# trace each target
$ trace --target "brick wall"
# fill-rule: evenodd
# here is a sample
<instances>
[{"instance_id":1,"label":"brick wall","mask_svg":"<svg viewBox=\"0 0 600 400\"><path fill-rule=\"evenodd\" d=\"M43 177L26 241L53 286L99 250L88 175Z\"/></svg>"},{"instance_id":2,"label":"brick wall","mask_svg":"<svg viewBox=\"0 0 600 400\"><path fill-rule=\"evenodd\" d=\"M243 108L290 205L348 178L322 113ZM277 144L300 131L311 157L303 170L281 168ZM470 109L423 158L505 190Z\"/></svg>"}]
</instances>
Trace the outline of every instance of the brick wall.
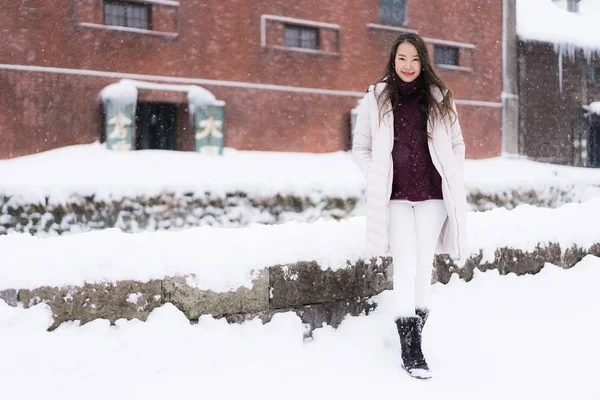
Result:
<instances>
[{"instance_id":1,"label":"brick wall","mask_svg":"<svg viewBox=\"0 0 600 400\"><path fill-rule=\"evenodd\" d=\"M182 0L179 6L153 4L154 28L170 35L155 35L104 29L82 25L102 23L102 0L56 0L52 2L10 2L0 10L0 32L8 41L8 46L0 46L0 64L25 65L268 84L297 87L362 92L381 74L391 44L398 33L366 27L370 23L379 23L379 0L359 2L346 0L327 1L309 0L301 2L254 0ZM94 141L100 138L101 117L97 97L99 90L117 79L34 72L17 72L0 68L0 100L9 106L0 110L0 158L12 157L66 145ZM348 149L349 111L356 104L357 96L337 96L203 85L225 102L227 145L242 149L302 151L322 152ZM453 90L457 99L499 103L502 86L502 2L495 0L409 1L406 27L417 30L423 37L474 44L476 48L460 54L470 71L440 70L442 76ZM327 49L339 48L337 54L316 54L260 47L262 14L309 20L340 25L339 31L324 31L323 39ZM501 138L501 108L461 105L458 109L470 159L499 155ZM179 137L180 149L192 149L187 139Z\"/></svg>"}]
</instances>

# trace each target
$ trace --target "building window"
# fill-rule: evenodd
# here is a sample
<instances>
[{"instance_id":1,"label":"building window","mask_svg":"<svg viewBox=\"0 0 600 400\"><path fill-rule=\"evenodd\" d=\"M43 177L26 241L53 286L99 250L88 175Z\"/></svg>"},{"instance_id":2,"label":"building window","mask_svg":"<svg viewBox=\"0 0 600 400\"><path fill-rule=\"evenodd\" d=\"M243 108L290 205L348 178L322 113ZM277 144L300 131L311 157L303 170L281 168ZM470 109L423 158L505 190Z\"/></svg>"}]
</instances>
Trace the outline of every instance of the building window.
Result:
<instances>
[{"instance_id":1,"label":"building window","mask_svg":"<svg viewBox=\"0 0 600 400\"><path fill-rule=\"evenodd\" d=\"M340 48L340 26L337 24L311 20L307 20L291 17L264 14L261 15L260 38L261 47L265 49L272 49L317 55L339 56Z\"/></svg>"},{"instance_id":2,"label":"building window","mask_svg":"<svg viewBox=\"0 0 600 400\"><path fill-rule=\"evenodd\" d=\"M456 47L436 45L434 47L434 63L438 65L446 65L459 66L459 49Z\"/></svg>"},{"instance_id":3,"label":"building window","mask_svg":"<svg viewBox=\"0 0 600 400\"><path fill-rule=\"evenodd\" d=\"M406 21L406 0L380 0L380 19L382 23L395 24L404 25Z\"/></svg>"},{"instance_id":4,"label":"building window","mask_svg":"<svg viewBox=\"0 0 600 400\"><path fill-rule=\"evenodd\" d=\"M147 30L151 30L151 7L149 4L137 3L131 3L122 1L108 0L104 0L104 21L105 25L120 26Z\"/></svg>"},{"instance_id":5,"label":"building window","mask_svg":"<svg viewBox=\"0 0 600 400\"><path fill-rule=\"evenodd\" d=\"M600 66L592 65L588 65L588 83L592 85L596 85L600 83Z\"/></svg>"},{"instance_id":6,"label":"building window","mask_svg":"<svg viewBox=\"0 0 600 400\"><path fill-rule=\"evenodd\" d=\"M319 50L319 29L309 27L294 25L285 25L284 36L284 44L286 47L290 47Z\"/></svg>"}]
</instances>

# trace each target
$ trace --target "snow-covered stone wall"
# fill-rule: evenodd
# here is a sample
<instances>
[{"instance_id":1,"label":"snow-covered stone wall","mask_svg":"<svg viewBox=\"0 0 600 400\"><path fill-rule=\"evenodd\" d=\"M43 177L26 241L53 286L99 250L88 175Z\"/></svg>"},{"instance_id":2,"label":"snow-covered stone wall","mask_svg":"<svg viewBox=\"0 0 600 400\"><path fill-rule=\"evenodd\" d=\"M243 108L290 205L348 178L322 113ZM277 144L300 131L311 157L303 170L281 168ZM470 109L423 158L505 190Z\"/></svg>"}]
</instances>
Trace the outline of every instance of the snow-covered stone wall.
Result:
<instances>
[{"instance_id":1,"label":"snow-covered stone wall","mask_svg":"<svg viewBox=\"0 0 600 400\"><path fill-rule=\"evenodd\" d=\"M27 233L41 237L83 232L100 229L115 228L132 233L147 231L175 230L208 225L215 227L243 227L254 223L267 224L276 224L290 221L305 222L313 222L321 218L328 220L340 219L350 216L360 199L354 198L331 198L319 193L315 193L309 197L290 196L252 197L244 193L229 193L224 196L214 196L210 194L197 195L192 193L178 195L171 193L164 193L156 196L131 198L126 197L111 201L95 200L93 196L72 195L63 203L27 203L17 196L0 195L0 235L14 232Z\"/></svg>"},{"instance_id":2,"label":"snow-covered stone wall","mask_svg":"<svg viewBox=\"0 0 600 400\"><path fill-rule=\"evenodd\" d=\"M113 200L97 199L92 195L86 196L74 194L61 202L28 203L28 200L16 195L0 195L0 235L16 232L27 233L41 237L84 232L101 229L116 228L129 233L149 231L176 230L208 225L215 227L241 227L256 223L263 224L277 224L291 221L302 222L313 222L319 219L337 220L359 215L364 202L364 194L360 197L332 197L320 192L314 192L308 196L278 195L267 197L252 196L242 192L221 195L186 193L182 194L166 193L148 196L123 197ZM467 198L471 211L484 211L499 207L512 209L521 204L555 208L568 203L579 202L595 196L600 196L600 187L588 185L561 185L557 184L489 190L476 187L468 189Z\"/></svg>"},{"instance_id":3,"label":"snow-covered stone wall","mask_svg":"<svg viewBox=\"0 0 600 400\"><path fill-rule=\"evenodd\" d=\"M195 321L203 315L224 318L229 322L241 322L258 317L266 324L276 313L294 311L306 325L306 336L312 335L312 331L325 323L335 328L341 323L345 316L367 314L378 306L371 298L385 290L393 289L393 265L390 257L377 257L369 260L359 260L337 269L325 269L315 262L300 262L263 268L254 275L251 287L244 286L225 292L201 289L192 284L196 279L195 275L167 277L147 281L125 280L113 282L87 283L83 285L45 286L32 289L0 289L0 299L13 306L21 305L26 308L42 303L48 304L52 311L54 321L49 330L55 329L65 321L78 321L82 324L98 319L106 319L113 323L120 319L138 319L144 321L154 309L168 303L174 304L191 321ZM435 261L432 282L448 283L453 275L468 282L472 279L476 269L480 271L496 270L502 275L513 273L519 275L539 273L548 262L566 269L574 266L588 254L600 256L600 242L588 248L573 247L564 249L556 242L546 246L540 245L532 251L504 247L496 250L493 261L485 261L482 253L472 256L459 266L445 256L438 256Z\"/></svg>"},{"instance_id":4,"label":"snow-covered stone wall","mask_svg":"<svg viewBox=\"0 0 600 400\"><path fill-rule=\"evenodd\" d=\"M360 260L353 264L336 270L324 269L314 262L300 262L263 268L255 274L251 287L242 286L233 290L223 292L199 289L192 283L196 276L178 276L146 281L125 280L113 282L87 283L83 285L47 286L31 289L16 289L0 290L0 298L13 306L20 304L26 308L42 303L48 304L52 310L54 322L49 329L53 330L65 321L78 321L83 324L101 318L114 322L122 318L130 320L134 318L144 321L152 310L166 303L171 303L181 310L188 319L195 322L200 316L209 314L215 317L224 317L231 322L238 322L257 317L267 323L278 312L295 311L307 326L307 334L324 323L337 327L345 316L367 313L377 306L369 298L392 287L390 259L374 258L370 260Z\"/></svg>"}]
</instances>

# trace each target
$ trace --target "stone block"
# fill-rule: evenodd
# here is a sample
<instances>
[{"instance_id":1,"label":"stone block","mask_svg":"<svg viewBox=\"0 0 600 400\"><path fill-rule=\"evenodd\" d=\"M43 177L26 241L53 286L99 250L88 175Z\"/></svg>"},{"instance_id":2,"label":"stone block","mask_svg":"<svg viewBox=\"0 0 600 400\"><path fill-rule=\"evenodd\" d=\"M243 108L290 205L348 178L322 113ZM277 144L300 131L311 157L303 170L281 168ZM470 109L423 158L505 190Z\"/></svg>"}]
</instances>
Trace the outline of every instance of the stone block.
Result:
<instances>
[{"instance_id":1,"label":"stone block","mask_svg":"<svg viewBox=\"0 0 600 400\"><path fill-rule=\"evenodd\" d=\"M569 268L594 249L586 250L575 247L568 249L562 256L560 245L556 243L550 243L546 245L539 245L531 252L505 247L496 249L494 262L483 262L483 251L469 257L462 266L456 265L454 261L445 255L437 255L434 265L434 282L439 282L446 285L453 274L458 274L459 278L468 282L473 278L474 269L484 272L490 270L497 269L502 276L513 272L518 275L531 274L537 274L544 266L546 262Z\"/></svg>"},{"instance_id":2,"label":"stone block","mask_svg":"<svg viewBox=\"0 0 600 400\"><path fill-rule=\"evenodd\" d=\"M117 320L123 318L130 320L135 318L144 321L152 310L162 304L161 281L155 280L144 283L128 280L112 283L108 282L102 283L87 283L82 286L42 287L31 290L20 289L18 295L20 304L27 308L43 302L49 305L53 313L54 323L48 330L56 329L62 322L79 320L83 324L96 319L106 319L113 323Z\"/></svg>"},{"instance_id":3,"label":"stone block","mask_svg":"<svg viewBox=\"0 0 600 400\"><path fill-rule=\"evenodd\" d=\"M304 338L312 336L312 332L326 324L337 329L346 316L352 316L367 315L377 307L377 304L373 302L370 298L354 298L350 299L338 300L325 303L311 304L298 307L274 309L253 313L236 314L224 316L229 323L241 323L258 317L264 323L270 322L273 316L278 313L293 311L299 316L302 321L307 327Z\"/></svg>"},{"instance_id":4,"label":"stone block","mask_svg":"<svg viewBox=\"0 0 600 400\"><path fill-rule=\"evenodd\" d=\"M201 315L210 314L217 317L228 314L255 312L269 309L269 271L265 267L253 281L252 289L241 287L234 291L226 292L217 292L210 290L202 290L188 285L186 276L164 278L163 285L164 301L173 303L179 309L191 320L197 320Z\"/></svg>"},{"instance_id":5,"label":"stone block","mask_svg":"<svg viewBox=\"0 0 600 400\"><path fill-rule=\"evenodd\" d=\"M561 260L560 264L556 264L562 267L568 269L572 267L584 258L587 254L591 254L590 250L582 248L574 244L572 247L565 249L563 254Z\"/></svg>"},{"instance_id":6,"label":"stone block","mask_svg":"<svg viewBox=\"0 0 600 400\"><path fill-rule=\"evenodd\" d=\"M366 260L358 260L355 264L334 270L330 269L323 270L320 265L313 261L309 262L299 262L286 265L273 266L269 268L269 275L271 291L270 308L275 309L292 307L329 302L338 300L373 296L387 289L392 289L392 283L393 275L390 257L376 257Z\"/></svg>"},{"instance_id":7,"label":"stone block","mask_svg":"<svg viewBox=\"0 0 600 400\"><path fill-rule=\"evenodd\" d=\"M4 300L9 306L16 307L18 303L17 296L18 292L14 289L6 289L0 291L0 300Z\"/></svg>"}]
</instances>

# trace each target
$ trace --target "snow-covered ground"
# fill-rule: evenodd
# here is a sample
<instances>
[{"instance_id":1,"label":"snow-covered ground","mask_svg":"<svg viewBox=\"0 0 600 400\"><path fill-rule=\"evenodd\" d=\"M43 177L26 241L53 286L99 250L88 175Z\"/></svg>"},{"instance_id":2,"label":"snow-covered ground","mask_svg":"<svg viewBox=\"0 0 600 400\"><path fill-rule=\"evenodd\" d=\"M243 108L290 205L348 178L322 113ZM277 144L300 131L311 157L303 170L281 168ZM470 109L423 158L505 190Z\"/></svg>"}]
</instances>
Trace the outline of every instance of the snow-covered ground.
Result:
<instances>
[{"instance_id":1,"label":"snow-covered ground","mask_svg":"<svg viewBox=\"0 0 600 400\"><path fill-rule=\"evenodd\" d=\"M107 150L99 143L90 144L65 147L34 155L0 161L0 194L17 195L21 201L30 203L45 202L46 195L50 202L62 202L74 193L84 196L94 194L96 200L120 198L124 196L153 195L166 191L178 193L208 191L216 194L241 191L253 195L293 194L307 197L316 192L333 197L359 197L365 186L364 178L352 160L349 151L320 154L244 151L226 148L223 157L210 156L193 152L178 152L151 150L121 153ZM600 185L600 170L562 166L498 157L482 160L467 160L465 164L465 183L468 189L478 189L489 193L525 188L543 191L550 186L568 188L579 185ZM600 194L598 187L583 194L583 200Z\"/></svg>"},{"instance_id":2,"label":"snow-covered ground","mask_svg":"<svg viewBox=\"0 0 600 400\"><path fill-rule=\"evenodd\" d=\"M180 398L233 399L458 399L462 400L551 399L595 400L600 398L597 376L600 357L600 318L598 312L600 305L600 259L589 255L570 271L548 266L535 276L500 276L495 272L477 273L470 284L453 279L447 286L433 285L432 312L424 333L424 350L434 374L431 381L415 381L400 369L399 342L391 320L389 291L376 296L379 306L370 316L348 317L336 331L328 327L317 329L312 341L303 341L304 326L294 314L279 314L266 326L256 320L240 325L230 325L207 316L193 326L174 306L166 305L153 311L146 323L122 320L112 327L106 321L98 320L82 326L72 323L64 324L52 333L45 332L52 315L43 304L27 310L8 307L0 300L0 399L162 399Z\"/></svg>"},{"instance_id":3,"label":"snow-covered ground","mask_svg":"<svg viewBox=\"0 0 600 400\"><path fill-rule=\"evenodd\" d=\"M0 399L139 399L160 399L195 396L212 399L318 398L329 399L401 398L418 399L600 399L596 378L600 356L600 318L597 311L600 306L600 259L589 255L569 271L548 265L537 276L499 276L496 271L478 272L469 284L454 277L448 285L433 285L432 314L426 328L424 348L435 377L427 383L411 379L400 369L399 342L391 319L392 305L389 291L375 297L379 307L370 316L348 317L336 331L328 327L315 330L312 341L303 341L305 328L295 314L280 314L264 326L258 320L235 326L205 315L196 326L170 304L153 311L147 322L121 320L113 327L101 319L82 326L68 322L49 334L52 314L44 304L26 310L0 302ZM364 246L364 217L358 216L342 221L320 221L310 224L292 222L276 226L253 225L237 229L202 227L183 231L127 234L115 229L44 239L24 234L0 235L0 290L121 279L145 280L181 273L196 273L198 287L225 290L249 284L254 268L315 258L325 267L337 268L361 254ZM22 201L63 201L73 194L95 194L97 199L173 192L213 192L244 191L252 195L295 194L308 196L316 191L333 196L360 196L365 181L347 153L314 154L226 151L222 158L190 153L151 151L115 153L93 144L63 148L32 156L0 161L0 194L19 195ZM600 198L591 188L588 201L548 210L522 204L514 210L500 209L469 214L470 250L483 249L486 261L500 245L530 250L539 243L558 242L565 248L575 244L584 247L600 242ZM600 170L556 166L515 159L499 158L466 162L466 186L493 193L513 189L600 185Z\"/></svg>"}]
</instances>

